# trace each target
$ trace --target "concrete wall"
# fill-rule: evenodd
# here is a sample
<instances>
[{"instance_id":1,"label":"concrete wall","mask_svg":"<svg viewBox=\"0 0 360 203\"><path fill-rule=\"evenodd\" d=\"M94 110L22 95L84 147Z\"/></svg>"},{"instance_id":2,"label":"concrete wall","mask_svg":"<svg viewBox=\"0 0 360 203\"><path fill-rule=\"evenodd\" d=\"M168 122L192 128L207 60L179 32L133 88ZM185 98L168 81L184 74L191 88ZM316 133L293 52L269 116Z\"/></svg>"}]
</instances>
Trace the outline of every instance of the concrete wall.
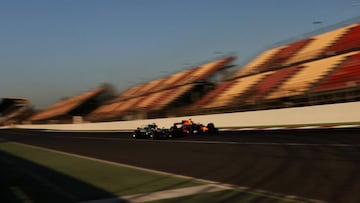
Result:
<instances>
[{"instance_id":1,"label":"concrete wall","mask_svg":"<svg viewBox=\"0 0 360 203\"><path fill-rule=\"evenodd\" d=\"M348 103L325 105L281 109L258 111L245 112L222 114L218 114L195 116L190 117L193 121L205 124L212 122L219 128L236 127L267 126L289 125L308 124L333 123L360 122L360 102L352 102ZM38 125L17 125L12 127L31 129L42 129L65 130L116 130L132 130L141 125L144 125L150 123L157 123L161 127L169 128L174 122L178 122L189 117L179 117L175 118L168 118L144 120L125 121L117 122L94 123L74 124Z\"/></svg>"}]
</instances>

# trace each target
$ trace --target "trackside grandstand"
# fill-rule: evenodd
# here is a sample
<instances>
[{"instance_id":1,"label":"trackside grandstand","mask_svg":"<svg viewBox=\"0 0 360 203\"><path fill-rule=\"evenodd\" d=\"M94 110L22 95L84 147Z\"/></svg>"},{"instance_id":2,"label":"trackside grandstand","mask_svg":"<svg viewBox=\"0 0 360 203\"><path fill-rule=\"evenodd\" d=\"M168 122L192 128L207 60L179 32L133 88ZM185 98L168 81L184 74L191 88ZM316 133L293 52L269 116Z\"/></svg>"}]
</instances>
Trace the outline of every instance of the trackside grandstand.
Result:
<instances>
[{"instance_id":1,"label":"trackside grandstand","mask_svg":"<svg viewBox=\"0 0 360 203\"><path fill-rule=\"evenodd\" d=\"M29 100L22 98L3 98L1 102L0 103L0 125L7 125L15 123L18 123L26 118L27 116L31 115L31 104Z\"/></svg>"},{"instance_id":2,"label":"trackside grandstand","mask_svg":"<svg viewBox=\"0 0 360 203\"><path fill-rule=\"evenodd\" d=\"M133 86L116 96L109 93L109 88L103 86L57 103L44 110L34 113L26 119L15 122L43 123L72 123L74 115L88 122L115 121L153 118L235 112L327 104L360 101L360 19L352 19L352 21L319 33L314 34L264 50L246 64L238 67L232 64L237 57L233 55L225 56L207 63L138 85ZM220 82L213 79L230 71L230 77L221 78ZM105 97L101 95L109 95Z\"/></svg>"},{"instance_id":3,"label":"trackside grandstand","mask_svg":"<svg viewBox=\"0 0 360 203\"><path fill-rule=\"evenodd\" d=\"M111 88L107 85L103 85L97 88L86 92L77 96L69 98L62 100L43 110L35 113L28 118L25 122L38 123L69 123L73 122L73 118L81 118L85 115L92 111L96 108L105 100L112 97ZM82 122L81 120L77 122Z\"/></svg>"},{"instance_id":4,"label":"trackside grandstand","mask_svg":"<svg viewBox=\"0 0 360 203\"><path fill-rule=\"evenodd\" d=\"M123 92L116 98L92 112L86 119L92 121L128 120L141 118L160 117L167 116L167 112L177 113L183 109L181 107L187 106L190 103L192 103L210 89L213 85L209 80L212 76L220 71L229 67L231 62L236 58L232 56L228 56L194 68L185 70L154 81L135 86Z\"/></svg>"},{"instance_id":5,"label":"trackside grandstand","mask_svg":"<svg viewBox=\"0 0 360 203\"><path fill-rule=\"evenodd\" d=\"M356 101L360 100L360 62L359 58L360 50L360 23L354 23L349 25L321 34L267 50L256 57L241 69L233 74L234 76L225 81L192 105L187 109L194 114L200 114L224 112L242 111L301 106Z\"/></svg>"}]
</instances>

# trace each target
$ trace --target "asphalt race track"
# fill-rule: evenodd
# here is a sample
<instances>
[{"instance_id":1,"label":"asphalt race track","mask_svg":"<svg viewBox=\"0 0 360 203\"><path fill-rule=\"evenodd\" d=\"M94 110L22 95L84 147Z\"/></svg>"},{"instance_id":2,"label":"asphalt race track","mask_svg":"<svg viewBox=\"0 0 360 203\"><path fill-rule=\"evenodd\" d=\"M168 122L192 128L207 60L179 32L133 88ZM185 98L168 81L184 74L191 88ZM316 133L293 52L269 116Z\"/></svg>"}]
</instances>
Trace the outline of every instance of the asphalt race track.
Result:
<instances>
[{"instance_id":1,"label":"asphalt race track","mask_svg":"<svg viewBox=\"0 0 360 203\"><path fill-rule=\"evenodd\" d=\"M338 203L360 202L360 129L356 128L350 129L318 129L296 130L246 131L221 132L217 135L209 136L197 136L166 140L135 140L131 138L131 133L119 132L103 133L33 131L23 130L0 130L0 141L14 141L98 158L162 171L231 184L287 195L294 195L306 198Z\"/></svg>"}]
</instances>

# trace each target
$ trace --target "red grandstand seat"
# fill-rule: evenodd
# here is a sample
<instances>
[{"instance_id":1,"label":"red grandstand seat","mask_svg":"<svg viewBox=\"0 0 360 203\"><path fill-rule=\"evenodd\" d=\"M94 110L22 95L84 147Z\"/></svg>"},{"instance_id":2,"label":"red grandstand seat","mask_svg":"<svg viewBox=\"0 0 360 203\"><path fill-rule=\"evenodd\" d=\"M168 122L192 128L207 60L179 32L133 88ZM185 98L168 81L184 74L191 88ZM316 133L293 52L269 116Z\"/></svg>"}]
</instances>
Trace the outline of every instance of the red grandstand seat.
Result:
<instances>
[{"instance_id":1,"label":"red grandstand seat","mask_svg":"<svg viewBox=\"0 0 360 203\"><path fill-rule=\"evenodd\" d=\"M359 25L353 27L342 37L325 52L328 54L330 54L343 52L349 50L360 49L360 24L357 24Z\"/></svg>"},{"instance_id":2,"label":"red grandstand seat","mask_svg":"<svg viewBox=\"0 0 360 203\"><path fill-rule=\"evenodd\" d=\"M351 56L338 68L313 89L314 92L319 92L335 90L344 89L355 86L359 86L360 84L360 53Z\"/></svg>"},{"instance_id":3,"label":"red grandstand seat","mask_svg":"<svg viewBox=\"0 0 360 203\"><path fill-rule=\"evenodd\" d=\"M271 91L277 87L288 78L289 78L296 72L300 69L300 66L292 66L292 67L281 69L276 71L270 75L268 76L257 84L252 91L252 93L247 99L246 97L246 102L250 103L255 102L263 98L268 95Z\"/></svg>"},{"instance_id":4,"label":"red grandstand seat","mask_svg":"<svg viewBox=\"0 0 360 203\"><path fill-rule=\"evenodd\" d=\"M258 69L260 72L273 69L273 68L280 67L293 55L299 51L301 49L307 44L314 39L303 39L305 40L298 41L288 45L275 54L275 56L273 57L265 63L261 65Z\"/></svg>"},{"instance_id":5,"label":"red grandstand seat","mask_svg":"<svg viewBox=\"0 0 360 203\"><path fill-rule=\"evenodd\" d=\"M188 109L195 110L197 108L198 108L205 104L214 98L214 96L218 95L221 92L225 90L233 84L237 80L233 80L229 81L226 81L220 84L213 90L208 93L197 102Z\"/></svg>"}]
</instances>

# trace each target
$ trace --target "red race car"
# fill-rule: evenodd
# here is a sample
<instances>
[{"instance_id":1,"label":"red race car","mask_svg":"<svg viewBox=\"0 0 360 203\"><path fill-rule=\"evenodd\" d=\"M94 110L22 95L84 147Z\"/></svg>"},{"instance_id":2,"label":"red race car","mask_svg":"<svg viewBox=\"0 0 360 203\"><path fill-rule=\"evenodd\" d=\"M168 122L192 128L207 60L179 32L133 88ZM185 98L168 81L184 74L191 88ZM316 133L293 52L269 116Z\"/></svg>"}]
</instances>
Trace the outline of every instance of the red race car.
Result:
<instances>
[{"instance_id":1,"label":"red race car","mask_svg":"<svg viewBox=\"0 0 360 203\"><path fill-rule=\"evenodd\" d=\"M213 123L208 123L206 126L200 123L196 123L194 122L190 119L186 120L184 120L180 122L176 123L174 123L172 127L170 129L170 134L171 134L176 137L182 137L188 135L203 134L208 135L213 134L218 132L218 131L217 127L216 129Z\"/></svg>"}]
</instances>

